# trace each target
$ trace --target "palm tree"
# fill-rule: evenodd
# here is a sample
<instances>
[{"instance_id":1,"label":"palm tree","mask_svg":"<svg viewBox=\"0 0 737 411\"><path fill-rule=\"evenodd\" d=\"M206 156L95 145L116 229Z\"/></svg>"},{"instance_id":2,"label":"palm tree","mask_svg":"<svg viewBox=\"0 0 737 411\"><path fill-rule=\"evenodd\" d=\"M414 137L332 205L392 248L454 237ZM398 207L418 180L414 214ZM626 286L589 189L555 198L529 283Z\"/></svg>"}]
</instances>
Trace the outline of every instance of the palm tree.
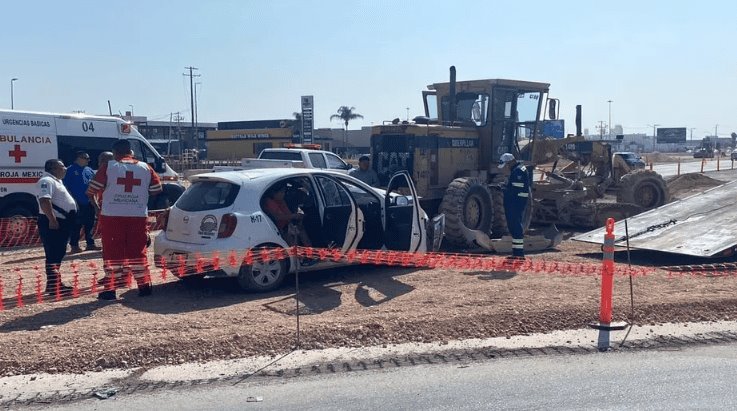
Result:
<instances>
[{"instance_id":1,"label":"palm tree","mask_svg":"<svg viewBox=\"0 0 737 411\"><path fill-rule=\"evenodd\" d=\"M340 106L337 111L337 114L331 115L330 120L332 121L338 119L344 122L344 151L347 144L347 129L348 125L351 120L360 119L365 118L360 114L354 112L355 108L356 107Z\"/></svg>"}]
</instances>

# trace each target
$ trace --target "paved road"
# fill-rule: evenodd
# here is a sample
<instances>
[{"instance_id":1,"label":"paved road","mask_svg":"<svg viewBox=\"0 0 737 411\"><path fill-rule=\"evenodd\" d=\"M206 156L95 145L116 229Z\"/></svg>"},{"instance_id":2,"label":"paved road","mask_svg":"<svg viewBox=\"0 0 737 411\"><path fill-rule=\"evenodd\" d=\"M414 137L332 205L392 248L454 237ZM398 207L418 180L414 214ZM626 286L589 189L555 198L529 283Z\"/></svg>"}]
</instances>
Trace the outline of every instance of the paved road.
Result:
<instances>
[{"instance_id":1,"label":"paved road","mask_svg":"<svg viewBox=\"0 0 737 411\"><path fill-rule=\"evenodd\" d=\"M418 366L379 372L370 371L301 378L247 381L237 386L218 385L188 390L159 391L147 394L123 396L107 400L90 400L52 408L68 410L166 409L273 410L414 409L441 410L542 409L737 409L737 393L734 376L737 365L737 345L723 345L668 351L654 351L566 356L544 356L521 359L504 359L465 365ZM263 402L247 402L247 397L261 397Z\"/></svg>"}]
</instances>

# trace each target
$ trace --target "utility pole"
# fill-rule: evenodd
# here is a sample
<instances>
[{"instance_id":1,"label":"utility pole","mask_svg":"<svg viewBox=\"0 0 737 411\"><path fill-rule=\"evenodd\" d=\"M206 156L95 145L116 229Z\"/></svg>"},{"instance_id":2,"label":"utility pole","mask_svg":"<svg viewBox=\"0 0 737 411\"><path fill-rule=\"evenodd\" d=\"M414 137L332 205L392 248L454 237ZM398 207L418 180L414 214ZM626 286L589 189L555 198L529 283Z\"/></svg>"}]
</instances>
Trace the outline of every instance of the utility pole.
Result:
<instances>
[{"instance_id":1,"label":"utility pole","mask_svg":"<svg viewBox=\"0 0 737 411\"><path fill-rule=\"evenodd\" d=\"M10 88L11 106L11 110L15 109L14 108L14 82L18 80L18 78L12 78L10 81Z\"/></svg>"},{"instance_id":2,"label":"utility pole","mask_svg":"<svg viewBox=\"0 0 737 411\"><path fill-rule=\"evenodd\" d=\"M604 131L605 127L605 122L603 121L599 121L599 126L596 127L599 128L600 136L600 140L603 140Z\"/></svg>"},{"instance_id":3,"label":"utility pole","mask_svg":"<svg viewBox=\"0 0 737 411\"><path fill-rule=\"evenodd\" d=\"M198 108L197 89L198 85L199 85L203 84L200 82L195 82L194 85L194 115L195 133L199 140L198 123Z\"/></svg>"},{"instance_id":4,"label":"utility pole","mask_svg":"<svg viewBox=\"0 0 737 411\"><path fill-rule=\"evenodd\" d=\"M409 113L410 107L406 107L407 115L407 121L409 121Z\"/></svg>"},{"instance_id":5,"label":"utility pole","mask_svg":"<svg viewBox=\"0 0 737 411\"><path fill-rule=\"evenodd\" d=\"M170 112L170 116L168 132L168 140L167 147L168 155L171 156L171 147L172 127L172 123L173 113Z\"/></svg>"},{"instance_id":6,"label":"utility pole","mask_svg":"<svg viewBox=\"0 0 737 411\"><path fill-rule=\"evenodd\" d=\"M607 137L611 140L612 139L611 132L611 102L612 104L613 100L608 100L609 108L609 137Z\"/></svg>"},{"instance_id":7,"label":"utility pole","mask_svg":"<svg viewBox=\"0 0 737 411\"><path fill-rule=\"evenodd\" d=\"M653 127L653 134L652 149L653 153L655 151L656 139L656 127L660 126L660 124L654 124L652 125L647 125Z\"/></svg>"},{"instance_id":8,"label":"utility pole","mask_svg":"<svg viewBox=\"0 0 737 411\"><path fill-rule=\"evenodd\" d=\"M173 114L175 114L174 121L176 121L177 127L177 134L180 147L180 150L182 145L181 140L181 127L180 123L183 119L184 118L180 116L180 112L177 112Z\"/></svg>"},{"instance_id":9,"label":"utility pole","mask_svg":"<svg viewBox=\"0 0 737 411\"><path fill-rule=\"evenodd\" d=\"M715 127L715 133L714 131L715 140L718 140L718 124L716 124Z\"/></svg>"},{"instance_id":10,"label":"utility pole","mask_svg":"<svg viewBox=\"0 0 737 411\"><path fill-rule=\"evenodd\" d=\"M193 74L193 70L194 71L199 69L195 67L189 66L184 68L190 72L188 74L184 72L183 76L189 76L190 84L191 113L192 140L195 145L195 149L199 149L199 141L198 137L195 133L195 119L194 96L194 92L193 77L198 77L201 75Z\"/></svg>"}]
</instances>

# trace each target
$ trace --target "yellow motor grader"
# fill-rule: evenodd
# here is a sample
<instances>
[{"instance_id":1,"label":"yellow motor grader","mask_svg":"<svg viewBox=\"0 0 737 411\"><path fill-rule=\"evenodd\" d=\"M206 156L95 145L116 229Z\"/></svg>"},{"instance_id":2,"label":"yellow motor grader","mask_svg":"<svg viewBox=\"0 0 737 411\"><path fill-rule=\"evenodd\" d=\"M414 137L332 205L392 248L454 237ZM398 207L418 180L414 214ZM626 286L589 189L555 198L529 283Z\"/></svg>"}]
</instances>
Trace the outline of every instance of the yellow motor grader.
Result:
<instances>
[{"instance_id":1,"label":"yellow motor grader","mask_svg":"<svg viewBox=\"0 0 737 411\"><path fill-rule=\"evenodd\" d=\"M596 228L608 217L622 218L663 204L668 201L668 192L664 180L657 173L642 169L631 170L627 164L618 160L607 143L585 140L580 133L580 105L577 109L577 134L564 138L552 138L543 131L547 123L558 123L558 100L548 97L549 83L500 79L456 81L455 67L450 67L450 82L430 84L423 94L424 116L415 117L412 122L396 120L372 127L371 144L371 164L384 184L393 173L400 170L408 170L413 178L424 209L431 213L444 213L446 220L446 240L457 246L466 247L480 246L502 252L509 248L502 193L505 177L497 166L500 155L508 151L527 164L533 189L533 203L526 221L551 226L539 235L526 235L526 249L545 248L556 244L560 239L554 224ZM606 193L616 193L618 202L610 203L600 201ZM537 164L546 166L536 171Z\"/></svg>"}]
</instances>

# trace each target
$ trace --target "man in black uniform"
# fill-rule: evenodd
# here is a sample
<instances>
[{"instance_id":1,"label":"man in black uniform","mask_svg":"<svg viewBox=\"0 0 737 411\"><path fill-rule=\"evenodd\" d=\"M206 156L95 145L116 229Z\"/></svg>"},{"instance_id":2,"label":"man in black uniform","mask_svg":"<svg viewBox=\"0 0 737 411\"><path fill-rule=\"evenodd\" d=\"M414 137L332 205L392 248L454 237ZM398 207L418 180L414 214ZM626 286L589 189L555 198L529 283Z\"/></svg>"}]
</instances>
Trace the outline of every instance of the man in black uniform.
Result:
<instances>
[{"instance_id":1,"label":"man in black uniform","mask_svg":"<svg viewBox=\"0 0 737 411\"><path fill-rule=\"evenodd\" d=\"M529 175L527 169L522 163L517 161L513 155L509 153L505 153L500 157L499 164L499 168L505 168L505 172L509 170L509 176L507 185L504 191L504 206L508 229L512 237L512 257L524 258L524 219L531 194L531 184Z\"/></svg>"},{"instance_id":2,"label":"man in black uniform","mask_svg":"<svg viewBox=\"0 0 737 411\"><path fill-rule=\"evenodd\" d=\"M46 294L53 295L58 291L65 294L73 289L61 283L61 277L59 268L66 253L66 249L70 236L70 229L74 226L77 210L77 205L73 197L67 190L62 181L66 173L66 169L62 161L58 159L50 159L45 162L45 171L36 184L38 201L40 213L37 220L38 231L45 251L46 273L47 277Z\"/></svg>"}]
</instances>

